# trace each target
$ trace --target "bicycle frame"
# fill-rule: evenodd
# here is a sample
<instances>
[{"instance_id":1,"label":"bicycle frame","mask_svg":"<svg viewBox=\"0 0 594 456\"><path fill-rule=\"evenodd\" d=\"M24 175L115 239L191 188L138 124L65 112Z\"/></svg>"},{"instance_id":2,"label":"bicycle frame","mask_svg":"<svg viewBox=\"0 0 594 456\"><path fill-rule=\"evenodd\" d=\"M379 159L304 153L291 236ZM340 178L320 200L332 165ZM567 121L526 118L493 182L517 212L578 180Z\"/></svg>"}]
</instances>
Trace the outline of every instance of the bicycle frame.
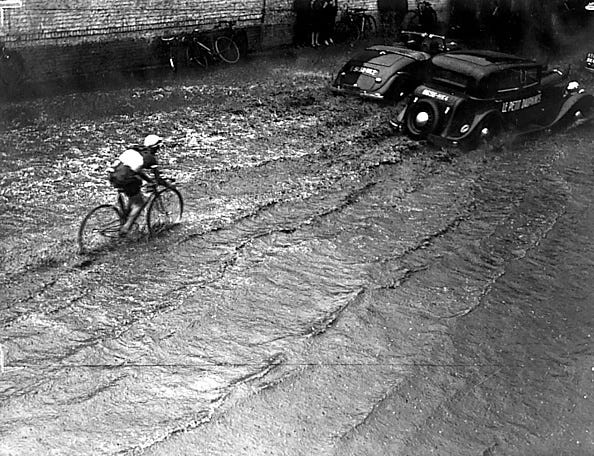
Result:
<instances>
[{"instance_id":1,"label":"bicycle frame","mask_svg":"<svg viewBox=\"0 0 594 456\"><path fill-rule=\"evenodd\" d=\"M197 29L190 33L187 40L187 44L189 47L193 46L197 47L199 51L206 53L208 57L212 60L216 60L216 55L214 51L210 45L204 44L202 37L205 33Z\"/></svg>"},{"instance_id":2,"label":"bicycle frame","mask_svg":"<svg viewBox=\"0 0 594 456\"><path fill-rule=\"evenodd\" d=\"M136 225L139 218L146 210L158 194L159 193L158 189L159 185L156 183L149 183L143 186L146 192L148 189L148 197L144 198L144 202L141 208L135 216L131 224L132 225ZM116 206L120 209L124 222L128 218L130 211L129 203L129 199L122 191L118 191ZM166 187L167 189L168 185L161 185L161 187Z\"/></svg>"},{"instance_id":3,"label":"bicycle frame","mask_svg":"<svg viewBox=\"0 0 594 456\"><path fill-rule=\"evenodd\" d=\"M162 37L164 36L160 37L161 42L166 46L168 63L173 71L177 71L177 55L175 50L183 40L183 38L178 36Z\"/></svg>"},{"instance_id":4,"label":"bicycle frame","mask_svg":"<svg viewBox=\"0 0 594 456\"><path fill-rule=\"evenodd\" d=\"M197 29L191 33L187 42L189 49L188 54L193 54L193 57L188 57L189 61L193 60L199 64L198 59L201 53L206 55L209 60L214 61L223 61L229 63L236 63L240 56L240 52L238 47L234 40L235 34L233 27L236 21L220 21L215 30L220 29L222 24L228 24L222 29L224 33L216 35L209 34L206 40L204 38L205 33ZM225 40L231 44L231 48L235 47L235 57L227 55L219 49L219 43Z\"/></svg>"}]
</instances>

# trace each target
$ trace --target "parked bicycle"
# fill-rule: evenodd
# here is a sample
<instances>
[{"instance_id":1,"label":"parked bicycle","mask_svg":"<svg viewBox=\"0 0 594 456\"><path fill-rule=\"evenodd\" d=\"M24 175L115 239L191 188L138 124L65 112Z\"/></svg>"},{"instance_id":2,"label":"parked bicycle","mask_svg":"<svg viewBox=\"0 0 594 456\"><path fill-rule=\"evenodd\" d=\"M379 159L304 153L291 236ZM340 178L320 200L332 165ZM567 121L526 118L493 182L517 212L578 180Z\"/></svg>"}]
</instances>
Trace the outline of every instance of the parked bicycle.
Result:
<instances>
[{"instance_id":1,"label":"parked bicycle","mask_svg":"<svg viewBox=\"0 0 594 456\"><path fill-rule=\"evenodd\" d=\"M4 90L8 93L13 91L19 87L24 80L25 72L24 63L23 59L19 53L15 51L8 50L4 44L0 42L0 89Z\"/></svg>"},{"instance_id":2,"label":"parked bicycle","mask_svg":"<svg viewBox=\"0 0 594 456\"><path fill-rule=\"evenodd\" d=\"M182 35L174 35L172 36L164 36L160 37L161 44L163 45L165 51L164 53L167 58L167 63L172 71L176 72L178 68L180 49L182 47L183 39L184 39Z\"/></svg>"},{"instance_id":3,"label":"parked bicycle","mask_svg":"<svg viewBox=\"0 0 594 456\"><path fill-rule=\"evenodd\" d=\"M416 9L408 11L404 17L402 23L402 28L408 30L429 33L434 33L438 28L438 18L436 12L428 1L417 1Z\"/></svg>"},{"instance_id":4,"label":"parked bicycle","mask_svg":"<svg viewBox=\"0 0 594 456\"><path fill-rule=\"evenodd\" d=\"M96 252L108 246L120 238L120 228L127 219L129 210L127 198L122 192L118 192L115 204L102 204L92 209L83 219L78 230L78 240L79 254ZM159 183L152 183L145 185L144 190L147 197L141 210L135 218L130 232L142 230L140 221L143 214L147 233L149 237L154 237L175 225L181 222L183 211L183 199L181 194L173 184L173 180L166 180Z\"/></svg>"},{"instance_id":5,"label":"parked bicycle","mask_svg":"<svg viewBox=\"0 0 594 456\"><path fill-rule=\"evenodd\" d=\"M196 29L192 32L169 36L160 37L161 43L164 47L164 54L167 58L168 65L173 71L177 71L181 63L187 66L197 66L202 68L206 68L212 63L220 61L231 64L237 63L240 58L240 52L238 44L235 38L236 34L233 26L237 21L220 21L214 33ZM221 25L225 25L221 32Z\"/></svg>"},{"instance_id":6,"label":"parked bicycle","mask_svg":"<svg viewBox=\"0 0 594 456\"><path fill-rule=\"evenodd\" d=\"M223 34L218 35L213 39L209 39L204 33L199 30L195 30L186 36L186 60L188 65L196 65L203 68L207 68L210 62L222 61L226 63L233 64L238 62L240 58L240 52L239 47L235 39L235 31L233 27L237 21L219 21L218 28L222 25L227 25L223 30Z\"/></svg>"},{"instance_id":7,"label":"parked bicycle","mask_svg":"<svg viewBox=\"0 0 594 456\"><path fill-rule=\"evenodd\" d=\"M347 5L342 11L340 19L336 24L335 29L335 36L340 41L356 41L360 39L366 39L374 35L377 31L377 25L375 17L366 12L368 8L349 8Z\"/></svg>"}]
</instances>

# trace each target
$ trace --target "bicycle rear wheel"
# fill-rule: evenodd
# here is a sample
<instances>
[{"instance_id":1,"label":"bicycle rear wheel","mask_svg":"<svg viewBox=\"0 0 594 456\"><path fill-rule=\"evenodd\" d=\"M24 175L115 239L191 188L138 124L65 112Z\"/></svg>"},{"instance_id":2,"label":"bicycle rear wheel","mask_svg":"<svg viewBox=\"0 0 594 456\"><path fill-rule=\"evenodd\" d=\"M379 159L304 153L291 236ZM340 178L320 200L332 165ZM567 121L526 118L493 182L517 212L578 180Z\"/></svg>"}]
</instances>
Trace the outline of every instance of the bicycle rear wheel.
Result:
<instances>
[{"instance_id":1,"label":"bicycle rear wheel","mask_svg":"<svg viewBox=\"0 0 594 456\"><path fill-rule=\"evenodd\" d=\"M240 56L239 49L236 43L230 38L226 36L220 36L215 39L214 44L215 51L218 56L224 61L231 64L238 62Z\"/></svg>"},{"instance_id":2,"label":"bicycle rear wheel","mask_svg":"<svg viewBox=\"0 0 594 456\"><path fill-rule=\"evenodd\" d=\"M119 237L119 230L124 221L121 212L116 206L108 204L103 204L91 210L85 217L81 223L78 233L78 239L79 253L90 253L100 250L111 243Z\"/></svg>"},{"instance_id":3,"label":"bicycle rear wheel","mask_svg":"<svg viewBox=\"0 0 594 456\"><path fill-rule=\"evenodd\" d=\"M179 191L173 187L169 187L159 191L149 205L147 213L147 225L150 236L155 236L176 224L181 222L183 211L183 199Z\"/></svg>"},{"instance_id":4,"label":"bicycle rear wheel","mask_svg":"<svg viewBox=\"0 0 594 456\"><path fill-rule=\"evenodd\" d=\"M360 36L360 30L353 22L349 21L342 20L337 23L335 27L335 36L338 42L347 43L358 40Z\"/></svg>"},{"instance_id":5,"label":"bicycle rear wheel","mask_svg":"<svg viewBox=\"0 0 594 456\"><path fill-rule=\"evenodd\" d=\"M409 31L419 31L421 27L420 28L420 24L418 12L414 11L408 11L405 15L402 21L401 29L404 31L408 30Z\"/></svg>"}]
</instances>

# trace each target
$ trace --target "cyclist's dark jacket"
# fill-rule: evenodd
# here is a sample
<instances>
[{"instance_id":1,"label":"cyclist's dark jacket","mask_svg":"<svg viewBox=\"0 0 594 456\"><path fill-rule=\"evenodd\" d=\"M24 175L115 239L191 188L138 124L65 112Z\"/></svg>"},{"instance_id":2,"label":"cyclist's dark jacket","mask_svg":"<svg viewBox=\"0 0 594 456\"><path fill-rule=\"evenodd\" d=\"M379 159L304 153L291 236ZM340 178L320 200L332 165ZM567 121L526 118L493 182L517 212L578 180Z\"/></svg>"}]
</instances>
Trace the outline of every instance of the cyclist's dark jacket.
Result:
<instances>
[{"instance_id":1,"label":"cyclist's dark jacket","mask_svg":"<svg viewBox=\"0 0 594 456\"><path fill-rule=\"evenodd\" d=\"M128 196L134 196L138 194L142 185L142 179L138 173L145 169L149 169L158 164L155 156L150 149L137 146L132 146L123 152L113 164L109 170L109 179L112 185L121 190Z\"/></svg>"}]
</instances>

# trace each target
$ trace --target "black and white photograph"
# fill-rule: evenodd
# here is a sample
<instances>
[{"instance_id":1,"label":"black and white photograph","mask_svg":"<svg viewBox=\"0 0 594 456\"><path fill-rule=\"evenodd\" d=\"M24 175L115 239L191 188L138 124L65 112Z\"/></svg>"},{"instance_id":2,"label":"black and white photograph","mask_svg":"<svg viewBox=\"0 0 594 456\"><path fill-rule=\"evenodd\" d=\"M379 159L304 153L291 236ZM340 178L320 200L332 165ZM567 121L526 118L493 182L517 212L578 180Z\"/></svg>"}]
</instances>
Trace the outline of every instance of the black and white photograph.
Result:
<instances>
[{"instance_id":1,"label":"black and white photograph","mask_svg":"<svg viewBox=\"0 0 594 456\"><path fill-rule=\"evenodd\" d=\"M0 456L594 456L594 2L575 0L0 0Z\"/></svg>"}]
</instances>

